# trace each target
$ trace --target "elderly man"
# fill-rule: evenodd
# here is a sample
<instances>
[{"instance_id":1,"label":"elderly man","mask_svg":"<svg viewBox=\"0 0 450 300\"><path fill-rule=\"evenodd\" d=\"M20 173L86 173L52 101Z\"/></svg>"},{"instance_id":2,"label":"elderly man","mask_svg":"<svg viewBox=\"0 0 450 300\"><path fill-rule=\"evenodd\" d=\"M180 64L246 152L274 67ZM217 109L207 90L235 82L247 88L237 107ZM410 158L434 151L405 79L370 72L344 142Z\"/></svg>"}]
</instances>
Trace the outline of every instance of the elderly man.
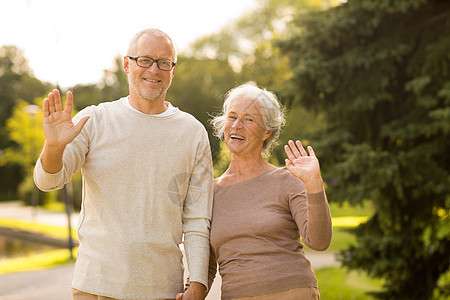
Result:
<instances>
[{"instance_id":1,"label":"elderly man","mask_svg":"<svg viewBox=\"0 0 450 300\"><path fill-rule=\"evenodd\" d=\"M71 92L67 92L65 108L62 107L59 91L55 89L43 102L43 124L46 139L42 153L36 164L34 176L36 185L43 191L61 189L80 168L83 176L83 198L78 230L80 244L71 284L73 299L175 299L177 293L183 291L183 276L182 253L179 246L183 241L190 275L190 287L184 294L184 299L204 299L208 280L209 232L212 204L212 166L210 148L206 130L193 116L181 111L164 100L174 75L176 60L176 51L170 36L157 29L147 29L140 32L131 40L127 54L124 58L124 69L129 79L129 96L118 100L88 107L81 111L71 120L73 97Z\"/></svg>"}]
</instances>

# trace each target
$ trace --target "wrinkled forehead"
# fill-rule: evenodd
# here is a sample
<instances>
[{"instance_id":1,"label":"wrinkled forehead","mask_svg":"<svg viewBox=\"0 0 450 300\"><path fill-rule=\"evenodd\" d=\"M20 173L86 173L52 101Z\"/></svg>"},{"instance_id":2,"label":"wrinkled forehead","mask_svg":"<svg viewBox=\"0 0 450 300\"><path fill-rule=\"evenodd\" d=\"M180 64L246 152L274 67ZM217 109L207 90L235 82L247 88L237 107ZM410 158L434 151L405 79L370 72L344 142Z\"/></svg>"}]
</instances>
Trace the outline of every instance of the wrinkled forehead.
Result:
<instances>
[{"instance_id":1,"label":"wrinkled forehead","mask_svg":"<svg viewBox=\"0 0 450 300\"><path fill-rule=\"evenodd\" d=\"M248 96L236 96L236 97L229 99L229 102L226 109L227 112L233 111L234 112L238 112L244 114L261 115L262 113L263 108L258 100L252 97Z\"/></svg>"},{"instance_id":2,"label":"wrinkled forehead","mask_svg":"<svg viewBox=\"0 0 450 300\"><path fill-rule=\"evenodd\" d=\"M133 51L133 55L140 56L148 56L152 57L156 55L159 56L153 58L168 58L174 61L176 60L175 53L175 49L173 44L171 40L165 36L161 35L156 35L144 34L139 37L135 44Z\"/></svg>"}]
</instances>

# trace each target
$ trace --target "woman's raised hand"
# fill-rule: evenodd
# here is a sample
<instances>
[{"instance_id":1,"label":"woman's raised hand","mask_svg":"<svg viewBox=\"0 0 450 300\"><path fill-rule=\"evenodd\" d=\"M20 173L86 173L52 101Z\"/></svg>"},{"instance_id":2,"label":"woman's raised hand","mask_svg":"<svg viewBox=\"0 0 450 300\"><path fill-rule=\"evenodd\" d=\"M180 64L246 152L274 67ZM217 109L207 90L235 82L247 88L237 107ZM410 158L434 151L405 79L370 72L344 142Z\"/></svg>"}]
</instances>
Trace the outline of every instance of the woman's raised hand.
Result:
<instances>
[{"instance_id":1,"label":"woman's raised hand","mask_svg":"<svg viewBox=\"0 0 450 300\"><path fill-rule=\"evenodd\" d=\"M295 176L302 180L304 183L309 194L310 193L316 193L322 191L323 187L323 181L320 172L320 167L319 162L315 155L313 148L310 146L307 147L309 155L304 148L301 142L297 140L295 143L291 140L289 140L288 145L285 145L284 148L288 158L285 160L286 164L286 168Z\"/></svg>"}]
</instances>

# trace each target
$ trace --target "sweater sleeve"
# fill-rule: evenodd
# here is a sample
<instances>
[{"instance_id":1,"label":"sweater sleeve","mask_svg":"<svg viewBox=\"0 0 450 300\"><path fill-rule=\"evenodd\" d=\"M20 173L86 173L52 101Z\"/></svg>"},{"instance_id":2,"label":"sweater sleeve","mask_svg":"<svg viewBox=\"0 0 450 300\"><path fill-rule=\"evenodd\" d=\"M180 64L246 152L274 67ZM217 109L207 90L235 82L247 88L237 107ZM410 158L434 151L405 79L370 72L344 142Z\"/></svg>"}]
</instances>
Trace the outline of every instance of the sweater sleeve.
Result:
<instances>
[{"instance_id":1,"label":"sweater sleeve","mask_svg":"<svg viewBox=\"0 0 450 300\"><path fill-rule=\"evenodd\" d=\"M322 251L326 250L329 246L331 242L332 236L332 224L331 215L326 195L324 190L321 192L307 195L308 218L307 235L304 239L305 244L309 247L315 250Z\"/></svg>"},{"instance_id":2,"label":"sweater sleeve","mask_svg":"<svg viewBox=\"0 0 450 300\"><path fill-rule=\"evenodd\" d=\"M39 158L36 163L33 174L34 181L37 187L41 190L46 192L48 191L61 189L64 185L65 180L64 179L64 166L59 172L52 174L47 172L43 169L42 164L40 158Z\"/></svg>"},{"instance_id":3,"label":"sweater sleeve","mask_svg":"<svg viewBox=\"0 0 450 300\"><path fill-rule=\"evenodd\" d=\"M88 151L88 144L87 133L92 122L90 119L85 125L81 133L70 143L65 148L63 158L63 167L59 172L52 174L47 172L43 169L41 159L37 160L33 174L34 181L36 185L40 190L45 191L57 190L63 188L66 183L70 182L72 177L82 166L85 160L85 156ZM88 114L88 109L81 111L73 118L73 122L75 123L83 116Z\"/></svg>"},{"instance_id":4,"label":"sweater sleeve","mask_svg":"<svg viewBox=\"0 0 450 300\"><path fill-rule=\"evenodd\" d=\"M197 160L191 173L188 192L183 209L183 221L184 243L190 279L191 282L198 282L208 287L208 271L210 247L209 242L210 223L212 210L213 186L213 178L211 154L208 140L206 130L204 130L198 151Z\"/></svg>"},{"instance_id":5,"label":"sweater sleeve","mask_svg":"<svg viewBox=\"0 0 450 300\"><path fill-rule=\"evenodd\" d=\"M306 194L302 181L298 186L299 187L303 186L303 189L296 188L298 192L292 192L289 194L290 208L293 216L298 227L304 243L313 250L322 251L326 250L330 246L332 235L332 226L331 215L325 192L325 191L313 194Z\"/></svg>"},{"instance_id":6,"label":"sweater sleeve","mask_svg":"<svg viewBox=\"0 0 450 300\"><path fill-rule=\"evenodd\" d=\"M208 290L210 290L216 276L217 270L217 260L214 251L211 246L210 251L209 265L208 278Z\"/></svg>"}]
</instances>

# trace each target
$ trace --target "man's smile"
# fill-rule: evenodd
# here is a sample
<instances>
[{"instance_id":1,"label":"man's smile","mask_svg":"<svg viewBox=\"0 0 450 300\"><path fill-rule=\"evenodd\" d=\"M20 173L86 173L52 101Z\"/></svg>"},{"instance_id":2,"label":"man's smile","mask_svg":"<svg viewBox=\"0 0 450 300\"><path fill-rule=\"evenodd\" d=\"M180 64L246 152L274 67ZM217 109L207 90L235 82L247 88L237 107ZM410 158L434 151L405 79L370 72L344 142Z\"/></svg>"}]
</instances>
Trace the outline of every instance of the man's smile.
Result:
<instances>
[{"instance_id":1,"label":"man's smile","mask_svg":"<svg viewBox=\"0 0 450 300\"><path fill-rule=\"evenodd\" d=\"M162 81L158 79L143 78L144 81L152 83L159 83Z\"/></svg>"}]
</instances>

